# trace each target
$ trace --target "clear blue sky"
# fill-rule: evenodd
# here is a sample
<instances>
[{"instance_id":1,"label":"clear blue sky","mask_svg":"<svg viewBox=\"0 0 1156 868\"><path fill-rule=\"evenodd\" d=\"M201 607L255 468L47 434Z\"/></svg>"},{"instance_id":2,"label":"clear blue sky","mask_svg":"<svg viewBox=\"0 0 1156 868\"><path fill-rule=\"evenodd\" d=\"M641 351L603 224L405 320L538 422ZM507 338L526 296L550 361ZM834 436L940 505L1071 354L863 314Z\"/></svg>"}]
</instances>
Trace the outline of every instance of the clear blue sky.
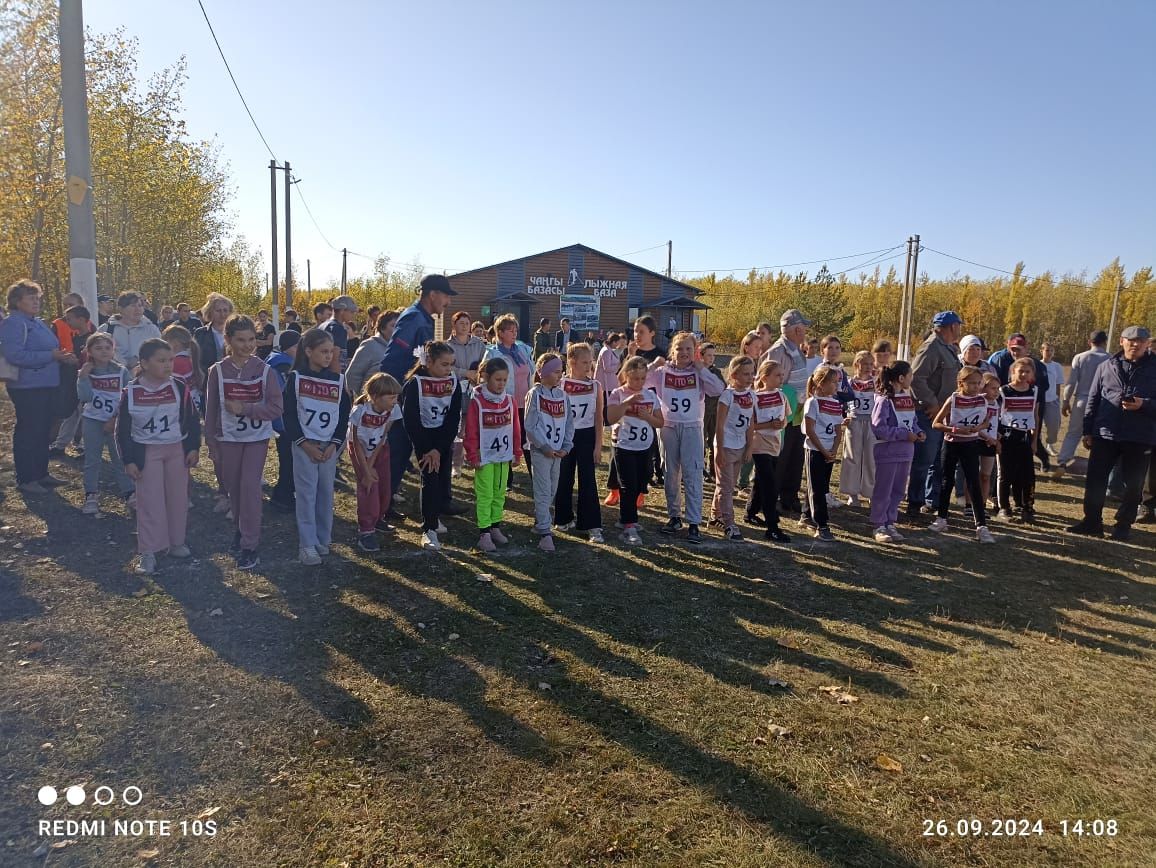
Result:
<instances>
[{"instance_id":1,"label":"clear blue sky","mask_svg":"<svg viewBox=\"0 0 1156 868\"><path fill-rule=\"evenodd\" d=\"M931 247L995 266L1094 272L1118 255L1128 269L1156 262L1155 3L1150 0L980 0L976 2L583 2L339 2L203 0L245 96L278 158L290 160L321 228L335 246L456 271L578 242L618 255L673 240L675 270L726 269L818 259L899 245L915 232ZM235 185L236 229L269 254L268 157L228 79L195 0L88 2L85 24L102 32L120 26L140 40L141 75L187 56L186 116L193 136L218 139ZM340 275L340 255L327 247L294 197L294 253L300 282L309 257L317 280ZM974 269L925 252L920 265L934 275ZM628 257L651 269L665 267L665 249ZM351 273L371 265L350 257Z\"/></svg>"}]
</instances>

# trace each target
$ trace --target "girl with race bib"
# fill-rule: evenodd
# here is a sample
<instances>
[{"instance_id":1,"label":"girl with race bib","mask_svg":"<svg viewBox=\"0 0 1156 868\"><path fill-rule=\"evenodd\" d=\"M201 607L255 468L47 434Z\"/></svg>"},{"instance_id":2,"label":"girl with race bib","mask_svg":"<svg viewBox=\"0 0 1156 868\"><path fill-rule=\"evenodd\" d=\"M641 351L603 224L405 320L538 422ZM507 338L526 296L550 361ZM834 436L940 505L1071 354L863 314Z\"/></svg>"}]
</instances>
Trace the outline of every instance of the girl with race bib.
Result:
<instances>
[{"instance_id":1,"label":"girl with race bib","mask_svg":"<svg viewBox=\"0 0 1156 868\"><path fill-rule=\"evenodd\" d=\"M855 356L852 365L853 375L846 380L852 398L847 405L849 414L843 459L840 471L839 491L848 506L858 506L860 497L869 495L873 488L875 468L874 461L874 438L871 432L871 416L875 395L875 367L872 353L860 350Z\"/></svg>"},{"instance_id":2,"label":"girl with race bib","mask_svg":"<svg viewBox=\"0 0 1156 868\"><path fill-rule=\"evenodd\" d=\"M85 501L81 512L86 515L98 515L100 511L99 482L104 453L107 446L113 470L122 498L132 507L135 487L125 470L116 448L114 434L116 419L122 396L131 378L127 369L114 360L115 344L109 334L97 332L89 336L86 345L87 361L78 371L77 387L78 399L84 405L81 414L84 449L84 473Z\"/></svg>"},{"instance_id":3,"label":"girl with race bib","mask_svg":"<svg viewBox=\"0 0 1156 868\"><path fill-rule=\"evenodd\" d=\"M224 324L225 356L209 368L205 396L205 437L221 483L228 496L235 529L232 547L238 569L252 569L259 564L257 549L261 535L263 499L262 489L263 475L270 439L274 436L272 420L283 415L283 399L275 372L257 354L257 332L255 323L245 315L231 314Z\"/></svg>"},{"instance_id":4,"label":"girl with race bib","mask_svg":"<svg viewBox=\"0 0 1156 868\"><path fill-rule=\"evenodd\" d=\"M138 553L137 573L149 575L155 572L157 554L166 551L171 558L188 558L191 554L186 542L189 470L198 463L201 440L200 418L192 402L188 388L172 375L172 349L160 337L144 340L138 351L140 374L128 384L120 402L116 426L117 446L127 474L136 482Z\"/></svg>"},{"instance_id":5,"label":"girl with race bib","mask_svg":"<svg viewBox=\"0 0 1156 868\"><path fill-rule=\"evenodd\" d=\"M986 371L983 375L983 391L987 407L987 425L980 435L980 472L981 488L986 505L991 495L991 482L996 460L999 450L999 417L1002 411L1002 401L1001 384L998 374Z\"/></svg>"},{"instance_id":6,"label":"girl with race bib","mask_svg":"<svg viewBox=\"0 0 1156 868\"><path fill-rule=\"evenodd\" d=\"M295 492L295 512L299 538L299 559L302 564L315 567L329 551L332 535L334 488L338 451L345 442L351 405L350 397L344 387L344 376L330 369L337 350L329 333L312 327L302 336L292 368L286 380L283 396L283 425L285 434L293 444L293 468Z\"/></svg>"},{"instance_id":7,"label":"girl with race bib","mask_svg":"<svg viewBox=\"0 0 1156 868\"><path fill-rule=\"evenodd\" d=\"M358 546L362 551L375 552L381 551L376 532L393 530L383 519L390 506L391 489L390 470L390 453L387 436L391 426L401 419L401 408L398 402L402 387L390 374L376 372L365 381L361 394L354 400L350 418L349 454L357 482L356 489L358 525Z\"/></svg>"},{"instance_id":8,"label":"girl with race bib","mask_svg":"<svg viewBox=\"0 0 1156 868\"><path fill-rule=\"evenodd\" d=\"M665 468L664 483L669 521L660 530L660 534L673 535L683 527L683 510L681 500L685 495L685 513L688 526L687 541L693 544L701 543L700 526L702 522L705 400L708 396L719 397L725 388L722 381L714 376L697 355L697 340L688 332L681 332L673 336L670 346L671 360L651 372L647 382L662 399L664 422L660 435L663 446Z\"/></svg>"},{"instance_id":9,"label":"girl with race bib","mask_svg":"<svg viewBox=\"0 0 1156 868\"><path fill-rule=\"evenodd\" d=\"M789 401L781 387L785 380L783 368L777 360L768 358L760 364L755 382L755 403L752 427L754 432L751 449L755 472L750 504L747 510L747 521L766 528L764 535L766 539L782 543L789 543L792 539L780 529L777 506L778 492L775 478L777 458L781 450L782 432L791 413ZM760 510L764 513L762 519L757 515Z\"/></svg>"},{"instance_id":10,"label":"girl with race bib","mask_svg":"<svg viewBox=\"0 0 1156 868\"><path fill-rule=\"evenodd\" d=\"M621 385L609 394L607 413L608 421L614 426L612 435L615 442L615 461L622 487L619 505L624 540L629 546L642 544L638 519L639 502L643 487L649 480L653 462L651 450L657 432L664 424L661 399L654 390L646 386L649 369L647 359L635 355L623 363L619 375Z\"/></svg>"},{"instance_id":11,"label":"girl with race bib","mask_svg":"<svg viewBox=\"0 0 1156 868\"><path fill-rule=\"evenodd\" d=\"M871 429L875 442L873 449L875 476L871 497L870 523L874 528L873 536L877 543L900 542L903 538L896 526L900 504L905 495L916 443L926 440L926 432L922 431L916 419L916 405L910 389L913 376L910 364L904 360L880 368L876 376L876 398L871 413Z\"/></svg>"},{"instance_id":12,"label":"girl with race bib","mask_svg":"<svg viewBox=\"0 0 1156 868\"><path fill-rule=\"evenodd\" d=\"M563 373L563 361L556 352L545 352L537 359L537 382L527 394L525 410L526 439L530 446L530 456L533 467L532 481L535 510L535 532L541 536L539 548L547 552L555 551L552 533L551 511L558 489L561 461L573 449L574 429L567 394L560 386Z\"/></svg>"},{"instance_id":13,"label":"girl with race bib","mask_svg":"<svg viewBox=\"0 0 1156 868\"><path fill-rule=\"evenodd\" d=\"M957 465L961 465L972 506L977 538L980 543L991 543L995 541L987 527L985 506L980 481L980 434L988 428L987 401L982 392L983 374L977 367L964 366L957 375L957 390L943 403L932 424L935 429L945 432L942 463L943 480L954 480ZM938 507L938 516L930 525L930 530L940 532L948 529L947 521L953 486L945 483L942 487Z\"/></svg>"},{"instance_id":14,"label":"girl with race bib","mask_svg":"<svg viewBox=\"0 0 1156 868\"><path fill-rule=\"evenodd\" d=\"M804 410L807 498L800 521L800 526L813 529L817 539L827 542L835 540L829 528L828 504L827 499L833 467L837 458L845 424L842 404L837 397L843 377L841 369L821 364L810 376L807 383Z\"/></svg>"},{"instance_id":15,"label":"girl with race bib","mask_svg":"<svg viewBox=\"0 0 1156 868\"><path fill-rule=\"evenodd\" d=\"M1035 521L1035 475L1034 456L1037 446L1041 405L1038 388L1035 384L1035 362L1029 356L1013 362L1008 373L1008 384L1002 387L1003 402L999 425L1000 443L998 470L997 498L999 510L997 516L1000 520L1009 521L1014 518L1013 505L1020 510L1022 520L1029 523Z\"/></svg>"},{"instance_id":16,"label":"girl with race bib","mask_svg":"<svg viewBox=\"0 0 1156 868\"><path fill-rule=\"evenodd\" d=\"M446 530L440 519L446 493L450 490L453 440L459 428L462 400L462 393L453 369L454 352L449 344L439 341L429 341L424 348L425 363L419 361L410 372L402 392L403 423L418 459L418 467L421 473L421 493L420 498L423 521L422 547L436 551L442 548L437 534Z\"/></svg>"},{"instance_id":17,"label":"girl with race bib","mask_svg":"<svg viewBox=\"0 0 1156 868\"><path fill-rule=\"evenodd\" d=\"M509 366L502 358L492 358L482 362L479 371L479 382L467 409L463 443L467 462L475 468L474 483L477 521L480 533L478 547L483 552L495 552L497 545L509 542L500 528L512 465L518 463L522 456L522 438L519 418L513 398L506 391L509 375Z\"/></svg>"},{"instance_id":18,"label":"girl with race bib","mask_svg":"<svg viewBox=\"0 0 1156 868\"><path fill-rule=\"evenodd\" d=\"M555 499L555 521L558 529L565 532L575 530L587 532L591 542L603 543L602 525L595 470L601 458L604 425L605 399L600 383L592 377L594 365L592 349L588 343L575 343L567 348L568 375L562 380L562 388L568 398L571 418L574 426L572 450L561 460L558 489ZM577 518L574 509L574 477L577 476Z\"/></svg>"},{"instance_id":19,"label":"girl with race bib","mask_svg":"<svg viewBox=\"0 0 1156 868\"><path fill-rule=\"evenodd\" d=\"M755 376L755 361L748 356L739 355L732 358L727 369L728 387L719 396L715 456L716 481L711 511L712 524L721 525L728 540L741 541L743 536L735 523L733 505L735 486L743 465L748 459L753 436L754 394L750 388Z\"/></svg>"}]
</instances>

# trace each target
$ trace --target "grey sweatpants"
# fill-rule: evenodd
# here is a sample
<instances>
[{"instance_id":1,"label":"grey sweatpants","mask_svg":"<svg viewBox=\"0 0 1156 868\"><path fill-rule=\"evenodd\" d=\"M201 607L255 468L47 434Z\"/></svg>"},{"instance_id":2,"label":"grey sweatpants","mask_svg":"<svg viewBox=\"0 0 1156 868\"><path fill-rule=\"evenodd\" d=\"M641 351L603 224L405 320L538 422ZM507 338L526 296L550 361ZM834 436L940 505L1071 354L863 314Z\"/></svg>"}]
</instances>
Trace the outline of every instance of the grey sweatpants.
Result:
<instances>
[{"instance_id":1,"label":"grey sweatpants","mask_svg":"<svg viewBox=\"0 0 1156 868\"><path fill-rule=\"evenodd\" d=\"M660 441L663 445L665 456L664 486L669 518L683 517L681 495L685 495L685 517L688 524L700 525L702 521L703 491L704 443L703 427L694 423L662 427Z\"/></svg>"},{"instance_id":2,"label":"grey sweatpants","mask_svg":"<svg viewBox=\"0 0 1156 868\"><path fill-rule=\"evenodd\" d=\"M334 489L337 458L341 450L335 450L334 454L328 461L317 464L297 445L293 445L293 464L296 519L301 547L330 546L334 514Z\"/></svg>"},{"instance_id":3,"label":"grey sweatpants","mask_svg":"<svg viewBox=\"0 0 1156 868\"><path fill-rule=\"evenodd\" d=\"M535 448L531 451L533 494L535 509L535 532L541 535L551 534L552 509L559 482L561 462L560 458L549 457Z\"/></svg>"},{"instance_id":4,"label":"grey sweatpants","mask_svg":"<svg viewBox=\"0 0 1156 868\"><path fill-rule=\"evenodd\" d=\"M67 418L62 421L56 440L52 443L53 448L64 449L72 443L75 438L82 421L81 410L84 405L78 405L77 409Z\"/></svg>"},{"instance_id":5,"label":"grey sweatpants","mask_svg":"<svg viewBox=\"0 0 1156 868\"><path fill-rule=\"evenodd\" d=\"M86 494L99 492L99 485L104 452L107 447L114 475L121 495L126 496L134 492L135 485L126 472L117 450L114 432L105 432L104 423L98 420L87 418L81 418L84 448L84 486Z\"/></svg>"},{"instance_id":6,"label":"grey sweatpants","mask_svg":"<svg viewBox=\"0 0 1156 868\"><path fill-rule=\"evenodd\" d=\"M1077 397L1072 403L1072 408L1068 420L1068 427L1057 458L1059 465L1065 465L1072 461L1081 442L1083 431L1083 423L1084 411L1087 401L1087 397Z\"/></svg>"}]
</instances>

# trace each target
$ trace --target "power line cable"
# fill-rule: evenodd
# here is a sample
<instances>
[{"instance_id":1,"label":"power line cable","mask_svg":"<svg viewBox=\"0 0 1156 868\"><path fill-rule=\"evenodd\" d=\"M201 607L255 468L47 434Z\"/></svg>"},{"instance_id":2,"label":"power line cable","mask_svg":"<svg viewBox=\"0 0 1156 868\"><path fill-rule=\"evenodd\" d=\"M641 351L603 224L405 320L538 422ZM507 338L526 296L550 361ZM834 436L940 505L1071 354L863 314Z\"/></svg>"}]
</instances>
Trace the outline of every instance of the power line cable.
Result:
<instances>
[{"instance_id":1,"label":"power line cable","mask_svg":"<svg viewBox=\"0 0 1156 868\"><path fill-rule=\"evenodd\" d=\"M904 246L900 244L892 247L834 257L829 257L808 261L781 264L765 266L750 266L728 269L678 269L679 273L686 274L733 273L737 271L768 271L805 265L824 263L890 252Z\"/></svg>"},{"instance_id":2,"label":"power line cable","mask_svg":"<svg viewBox=\"0 0 1156 868\"><path fill-rule=\"evenodd\" d=\"M953 260L1022 279L1026 281L1043 280L1042 276L1021 274L1001 268L984 264L925 246L921 246L921 250L937 254ZM1063 278L1055 282L1057 286L1070 286L1093 290L1107 289L1107 287L1100 287L1083 282Z\"/></svg>"},{"instance_id":3,"label":"power line cable","mask_svg":"<svg viewBox=\"0 0 1156 868\"><path fill-rule=\"evenodd\" d=\"M620 258L631 256L661 248L667 247L667 241L654 246L619 255Z\"/></svg>"},{"instance_id":4,"label":"power line cable","mask_svg":"<svg viewBox=\"0 0 1156 868\"><path fill-rule=\"evenodd\" d=\"M197 0L199 6L218 51L235 89L257 133L274 161L277 159L267 140L256 121L233 73L204 6L202 0Z\"/></svg>"}]
</instances>

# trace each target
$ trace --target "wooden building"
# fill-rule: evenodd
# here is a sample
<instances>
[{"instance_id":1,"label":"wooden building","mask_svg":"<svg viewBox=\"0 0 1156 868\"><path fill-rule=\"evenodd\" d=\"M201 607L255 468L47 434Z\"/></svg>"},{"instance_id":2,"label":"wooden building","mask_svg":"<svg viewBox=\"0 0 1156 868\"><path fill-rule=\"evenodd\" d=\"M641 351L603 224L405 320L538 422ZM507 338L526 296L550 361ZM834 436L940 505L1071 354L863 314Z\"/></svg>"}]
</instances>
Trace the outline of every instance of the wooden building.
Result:
<instances>
[{"instance_id":1,"label":"wooden building","mask_svg":"<svg viewBox=\"0 0 1156 868\"><path fill-rule=\"evenodd\" d=\"M596 336L625 329L634 318L648 314L655 318L660 335L668 329L673 318L677 330L700 330L699 314L710 307L696 299L703 292L697 288L580 244L573 245L449 276L450 285L460 294L453 303L453 310L465 310L488 325L505 312L518 318L522 339L529 341L541 318L548 317L554 330L563 316L570 318L572 330L581 336L593 331Z\"/></svg>"}]
</instances>

